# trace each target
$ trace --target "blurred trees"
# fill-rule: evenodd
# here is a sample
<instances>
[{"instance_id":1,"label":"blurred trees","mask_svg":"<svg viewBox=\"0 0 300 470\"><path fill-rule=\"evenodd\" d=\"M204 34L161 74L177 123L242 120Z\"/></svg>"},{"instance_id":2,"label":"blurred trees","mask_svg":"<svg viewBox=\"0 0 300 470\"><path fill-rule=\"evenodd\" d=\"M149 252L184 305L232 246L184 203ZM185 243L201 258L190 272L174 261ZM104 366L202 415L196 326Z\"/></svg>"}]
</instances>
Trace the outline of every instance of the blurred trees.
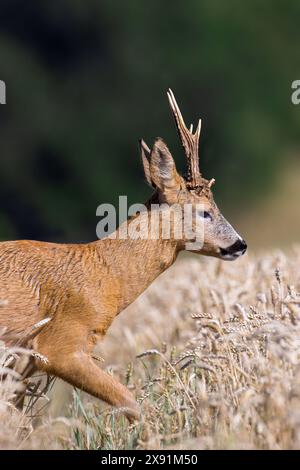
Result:
<instances>
[{"instance_id":1,"label":"blurred trees","mask_svg":"<svg viewBox=\"0 0 300 470\"><path fill-rule=\"evenodd\" d=\"M30 238L77 241L95 239L96 207L102 202L117 203L118 194L128 194L130 202L143 202L151 192L144 183L137 147L137 140L143 136L149 145L158 134L165 139L173 153L180 169L184 169L184 161L168 106L165 92L169 86L173 89L187 122L195 122L198 117L203 118L200 151L202 170L205 176L216 178L217 200L220 206L238 210L253 202L266 190L270 190L284 160L299 144L300 107L291 104L291 82L300 78L300 57L298 52L300 3L296 1L254 1L246 5L237 1L198 0L162 2L92 0L85 2L75 0L47 1L2 0L0 8L0 79L7 83L7 104L0 107L0 137L1 147L0 170L0 238Z\"/></svg>"}]
</instances>

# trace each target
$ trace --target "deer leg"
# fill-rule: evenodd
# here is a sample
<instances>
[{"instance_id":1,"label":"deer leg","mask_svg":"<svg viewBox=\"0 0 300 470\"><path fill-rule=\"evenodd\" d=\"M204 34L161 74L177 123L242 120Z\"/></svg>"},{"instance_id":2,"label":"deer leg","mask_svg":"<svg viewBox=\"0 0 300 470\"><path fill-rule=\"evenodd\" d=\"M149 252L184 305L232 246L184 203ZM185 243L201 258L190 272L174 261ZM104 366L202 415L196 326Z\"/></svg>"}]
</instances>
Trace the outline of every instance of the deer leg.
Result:
<instances>
[{"instance_id":1,"label":"deer leg","mask_svg":"<svg viewBox=\"0 0 300 470\"><path fill-rule=\"evenodd\" d=\"M124 413L130 421L135 419L139 419L140 414L139 407L134 398L127 388L113 378L98 367L94 362L90 355L82 351L66 355L65 356L63 351L59 351L59 355L55 357L48 356L49 364L39 364L39 368L50 374L61 378L70 384L116 407L123 408Z\"/></svg>"},{"instance_id":2,"label":"deer leg","mask_svg":"<svg viewBox=\"0 0 300 470\"><path fill-rule=\"evenodd\" d=\"M33 375L33 374L36 370L36 366L34 361L33 358L29 358L29 359L26 364L25 367L21 373L20 388L15 398L15 407L21 411L23 410L24 402L27 389L27 381L29 377Z\"/></svg>"},{"instance_id":3,"label":"deer leg","mask_svg":"<svg viewBox=\"0 0 300 470\"><path fill-rule=\"evenodd\" d=\"M24 355L14 360L9 366L9 368L15 371L20 377L16 379L18 386L13 399L12 402L19 411L22 411L26 394L28 382L28 378L35 372L36 368L35 362L33 357L29 357ZM7 374L1 374L0 377L3 381L7 378Z\"/></svg>"}]
</instances>

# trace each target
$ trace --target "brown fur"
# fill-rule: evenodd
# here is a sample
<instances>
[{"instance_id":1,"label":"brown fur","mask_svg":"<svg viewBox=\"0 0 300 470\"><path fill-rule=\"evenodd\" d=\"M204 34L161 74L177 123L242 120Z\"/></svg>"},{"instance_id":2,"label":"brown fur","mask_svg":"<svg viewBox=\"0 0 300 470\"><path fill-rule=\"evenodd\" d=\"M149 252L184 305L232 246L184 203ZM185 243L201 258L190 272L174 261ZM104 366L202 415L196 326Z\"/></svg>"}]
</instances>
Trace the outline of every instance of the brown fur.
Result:
<instances>
[{"instance_id":1,"label":"brown fur","mask_svg":"<svg viewBox=\"0 0 300 470\"><path fill-rule=\"evenodd\" d=\"M8 302L0 308L0 326L7 329L4 337L11 345L36 323L49 315L52 319L34 341L34 349L48 358L49 363L36 362L37 367L57 376L78 387L116 406L127 406L133 409L132 413L137 408L133 398L128 390L95 365L90 355L97 341L103 338L116 315L128 305L163 271L174 262L177 255L177 246L170 241L152 240L117 240L106 239L85 245L65 245L28 241L4 242L0 244L0 297Z\"/></svg>"}]
</instances>

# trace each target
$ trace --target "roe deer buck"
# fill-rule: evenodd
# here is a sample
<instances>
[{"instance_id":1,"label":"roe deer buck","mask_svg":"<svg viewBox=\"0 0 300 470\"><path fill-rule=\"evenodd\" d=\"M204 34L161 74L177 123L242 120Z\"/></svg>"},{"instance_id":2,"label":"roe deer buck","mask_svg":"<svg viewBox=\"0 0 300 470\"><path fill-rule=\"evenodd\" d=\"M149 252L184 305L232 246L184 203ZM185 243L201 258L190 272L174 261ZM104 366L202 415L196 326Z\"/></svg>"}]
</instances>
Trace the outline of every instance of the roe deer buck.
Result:
<instances>
[{"instance_id":1,"label":"roe deer buck","mask_svg":"<svg viewBox=\"0 0 300 470\"><path fill-rule=\"evenodd\" d=\"M128 419L139 417L139 408L131 393L121 384L94 363L92 351L97 341L103 338L115 317L132 302L164 271L173 264L179 252L186 248L186 237L165 239L119 239L112 239L108 237L88 244L60 244L32 241L10 241L0 243L0 298L8 300L0 308L0 327L6 327L4 336L10 344L29 330L31 326L47 317L52 317L32 341L31 346L39 353L48 359L47 363L34 359L28 375L39 369L58 377L114 406L124 408ZM222 215L214 202L211 187L214 181L204 179L199 171L198 150L201 120L194 134L192 127L187 129L173 94L169 89L168 98L187 159L188 173L185 179L177 173L173 157L162 139L157 138L151 151L144 142L139 142L146 179L155 190L146 207L152 202L183 205L187 203L195 207L200 203L204 210L194 214L192 218L201 218L204 234L203 246L197 252L227 260L236 258L246 252L246 244ZM117 236L122 225L116 231Z\"/></svg>"}]
</instances>

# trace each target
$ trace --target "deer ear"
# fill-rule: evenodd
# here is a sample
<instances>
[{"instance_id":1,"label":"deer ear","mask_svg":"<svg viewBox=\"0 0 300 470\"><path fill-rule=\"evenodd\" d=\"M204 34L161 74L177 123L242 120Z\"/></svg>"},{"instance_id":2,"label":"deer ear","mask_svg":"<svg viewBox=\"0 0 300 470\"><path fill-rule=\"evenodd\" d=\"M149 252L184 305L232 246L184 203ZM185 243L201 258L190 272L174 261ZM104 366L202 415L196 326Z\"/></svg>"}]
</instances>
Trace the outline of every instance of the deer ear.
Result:
<instances>
[{"instance_id":1,"label":"deer ear","mask_svg":"<svg viewBox=\"0 0 300 470\"><path fill-rule=\"evenodd\" d=\"M176 189L180 184L180 177L177 172L175 163L173 158L167 146L161 138L157 138L152 149L150 157L150 174L152 185L154 185L162 191Z\"/></svg>"},{"instance_id":2,"label":"deer ear","mask_svg":"<svg viewBox=\"0 0 300 470\"><path fill-rule=\"evenodd\" d=\"M140 147L140 151L142 159L143 166L146 179L149 185L153 187L153 183L151 179L150 168L150 160L151 152L149 148L142 138L139 142Z\"/></svg>"}]
</instances>

